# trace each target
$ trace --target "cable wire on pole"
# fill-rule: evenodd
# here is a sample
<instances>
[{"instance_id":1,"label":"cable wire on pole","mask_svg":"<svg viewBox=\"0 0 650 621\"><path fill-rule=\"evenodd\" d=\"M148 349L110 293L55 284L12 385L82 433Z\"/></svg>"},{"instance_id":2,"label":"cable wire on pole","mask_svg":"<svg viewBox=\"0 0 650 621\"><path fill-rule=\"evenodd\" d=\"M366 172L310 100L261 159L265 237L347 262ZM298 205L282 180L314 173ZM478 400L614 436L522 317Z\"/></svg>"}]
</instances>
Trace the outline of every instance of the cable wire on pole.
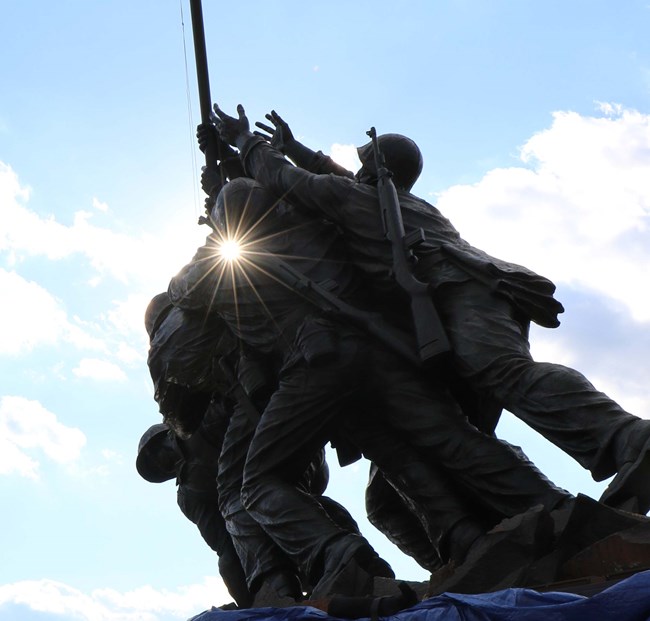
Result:
<instances>
[{"instance_id":1,"label":"cable wire on pole","mask_svg":"<svg viewBox=\"0 0 650 621\"><path fill-rule=\"evenodd\" d=\"M187 52L183 6L183 0L179 0L183 48L185 74L186 100L188 116L188 128L191 158L192 176L195 216L199 214L201 210L200 206L199 189L197 178L197 170L198 166L196 154L195 129L195 124L193 118L188 65Z\"/></svg>"}]
</instances>

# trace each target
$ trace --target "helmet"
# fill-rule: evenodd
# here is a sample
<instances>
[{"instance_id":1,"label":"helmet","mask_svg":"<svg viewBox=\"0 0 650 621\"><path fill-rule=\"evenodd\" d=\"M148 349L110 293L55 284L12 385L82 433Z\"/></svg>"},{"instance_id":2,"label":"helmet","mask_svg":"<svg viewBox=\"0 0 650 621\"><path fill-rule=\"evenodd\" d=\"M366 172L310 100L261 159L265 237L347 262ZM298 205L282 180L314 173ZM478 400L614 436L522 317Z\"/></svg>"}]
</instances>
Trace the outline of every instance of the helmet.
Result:
<instances>
[{"instance_id":1,"label":"helmet","mask_svg":"<svg viewBox=\"0 0 650 621\"><path fill-rule=\"evenodd\" d=\"M268 190L252 179L244 177L239 177L228 182L220 192L211 213L211 218L221 234L230 237L237 233L241 234L259 228L260 223L278 202Z\"/></svg>"},{"instance_id":2,"label":"helmet","mask_svg":"<svg viewBox=\"0 0 650 621\"><path fill-rule=\"evenodd\" d=\"M161 436L169 434L169 426L163 423L159 423L152 426L144 433L140 440L138 447L138 452L136 460L136 468L139 474L146 480L153 483L158 483L166 481L176 477L176 473L163 468L157 459L151 459L151 456L146 449L151 448L153 443L165 439Z\"/></svg>"},{"instance_id":3,"label":"helmet","mask_svg":"<svg viewBox=\"0 0 650 621\"><path fill-rule=\"evenodd\" d=\"M173 305L166 291L157 295L151 300L145 312L145 327L150 339L152 338L157 330L172 308Z\"/></svg>"},{"instance_id":4,"label":"helmet","mask_svg":"<svg viewBox=\"0 0 650 621\"><path fill-rule=\"evenodd\" d=\"M384 157L386 167L393 175L393 180L397 188L409 191L417 180L422 170L423 162L421 151L415 142L406 136L399 134L382 134L377 138L379 147ZM356 149L364 169L372 173L376 178L376 169L372 141Z\"/></svg>"}]
</instances>

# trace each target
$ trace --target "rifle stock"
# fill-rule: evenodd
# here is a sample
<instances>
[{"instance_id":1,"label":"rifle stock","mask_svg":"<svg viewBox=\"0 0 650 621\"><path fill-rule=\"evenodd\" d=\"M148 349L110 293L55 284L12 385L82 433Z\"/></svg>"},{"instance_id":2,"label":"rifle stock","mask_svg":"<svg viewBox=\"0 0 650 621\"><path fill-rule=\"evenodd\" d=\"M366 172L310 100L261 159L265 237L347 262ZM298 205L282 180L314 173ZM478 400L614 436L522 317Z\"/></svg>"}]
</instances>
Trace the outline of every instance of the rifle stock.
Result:
<instances>
[{"instance_id":1,"label":"rifle stock","mask_svg":"<svg viewBox=\"0 0 650 621\"><path fill-rule=\"evenodd\" d=\"M413 319L415 335L419 350L420 356L423 361L433 359L450 351L450 345L443 327L436 312L434 319L431 319L431 310L433 306L430 293L428 288L417 295L411 295L410 306Z\"/></svg>"}]
</instances>

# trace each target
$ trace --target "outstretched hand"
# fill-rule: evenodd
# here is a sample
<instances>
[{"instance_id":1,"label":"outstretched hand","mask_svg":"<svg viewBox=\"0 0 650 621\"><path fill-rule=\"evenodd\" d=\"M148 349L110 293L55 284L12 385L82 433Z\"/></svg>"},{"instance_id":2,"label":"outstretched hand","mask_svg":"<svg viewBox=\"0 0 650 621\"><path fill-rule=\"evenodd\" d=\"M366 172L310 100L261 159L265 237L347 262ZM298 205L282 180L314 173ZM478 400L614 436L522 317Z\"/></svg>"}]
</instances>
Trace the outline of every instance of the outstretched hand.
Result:
<instances>
[{"instance_id":1,"label":"outstretched hand","mask_svg":"<svg viewBox=\"0 0 650 621\"><path fill-rule=\"evenodd\" d=\"M231 117L222 111L217 104L214 104L215 124L221 138L230 145L235 146L237 139L240 135L250 131L250 125L243 107L240 103L237 107L238 118Z\"/></svg>"},{"instance_id":2,"label":"outstretched hand","mask_svg":"<svg viewBox=\"0 0 650 621\"><path fill-rule=\"evenodd\" d=\"M260 122L255 123L256 127L262 129L266 134L256 131L254 133L269 141L272 146L284 153L289 145L295 141L295 139L289 126L273 109L270 114L266 114L265 118L271 122L274 128Z\"/></svg>"}]
</instances>

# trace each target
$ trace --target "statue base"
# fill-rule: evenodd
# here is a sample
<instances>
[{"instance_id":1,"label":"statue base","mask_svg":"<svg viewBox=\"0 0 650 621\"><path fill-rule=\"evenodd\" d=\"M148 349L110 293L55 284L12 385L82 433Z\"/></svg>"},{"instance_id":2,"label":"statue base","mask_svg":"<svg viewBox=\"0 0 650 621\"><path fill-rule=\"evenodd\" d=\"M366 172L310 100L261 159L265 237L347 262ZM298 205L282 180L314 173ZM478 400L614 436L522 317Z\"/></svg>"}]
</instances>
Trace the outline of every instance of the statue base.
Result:
<instances>
[{"instance_id":1,"label":"statue base","mask_svg":"<svg viewBox=\"0 0 650 621\"><path fill-rule=\"evenodd\" d=\"M195 617L190 621L243 621L249 619L288 621L296 619L375 618L390 619L393 613L377 614L386 600L394 601L402 595L400 621L473 620L505 621L514 614L523 621L542 621L551 617L559 621L577 621L588 618L613 619L620 621L650 619L650 521L647 517L609 508L585 496L578 496L570 508L548 514L541 506L502 522L472 547L465 561L459 567L450 563L433 574L428 582L406 582L412 595L404 599L404 582L386 578L374 578L352 597L348 589L352 578L358 579L357 572L348 576L344 569L339 578L343 589L340 595L297 603L290 599L279 599L272 593L257 593L254 609L228 611L213 609ZM444 615L437 617L432 613L444 609Z\"/></svg>"}]
</instances>

